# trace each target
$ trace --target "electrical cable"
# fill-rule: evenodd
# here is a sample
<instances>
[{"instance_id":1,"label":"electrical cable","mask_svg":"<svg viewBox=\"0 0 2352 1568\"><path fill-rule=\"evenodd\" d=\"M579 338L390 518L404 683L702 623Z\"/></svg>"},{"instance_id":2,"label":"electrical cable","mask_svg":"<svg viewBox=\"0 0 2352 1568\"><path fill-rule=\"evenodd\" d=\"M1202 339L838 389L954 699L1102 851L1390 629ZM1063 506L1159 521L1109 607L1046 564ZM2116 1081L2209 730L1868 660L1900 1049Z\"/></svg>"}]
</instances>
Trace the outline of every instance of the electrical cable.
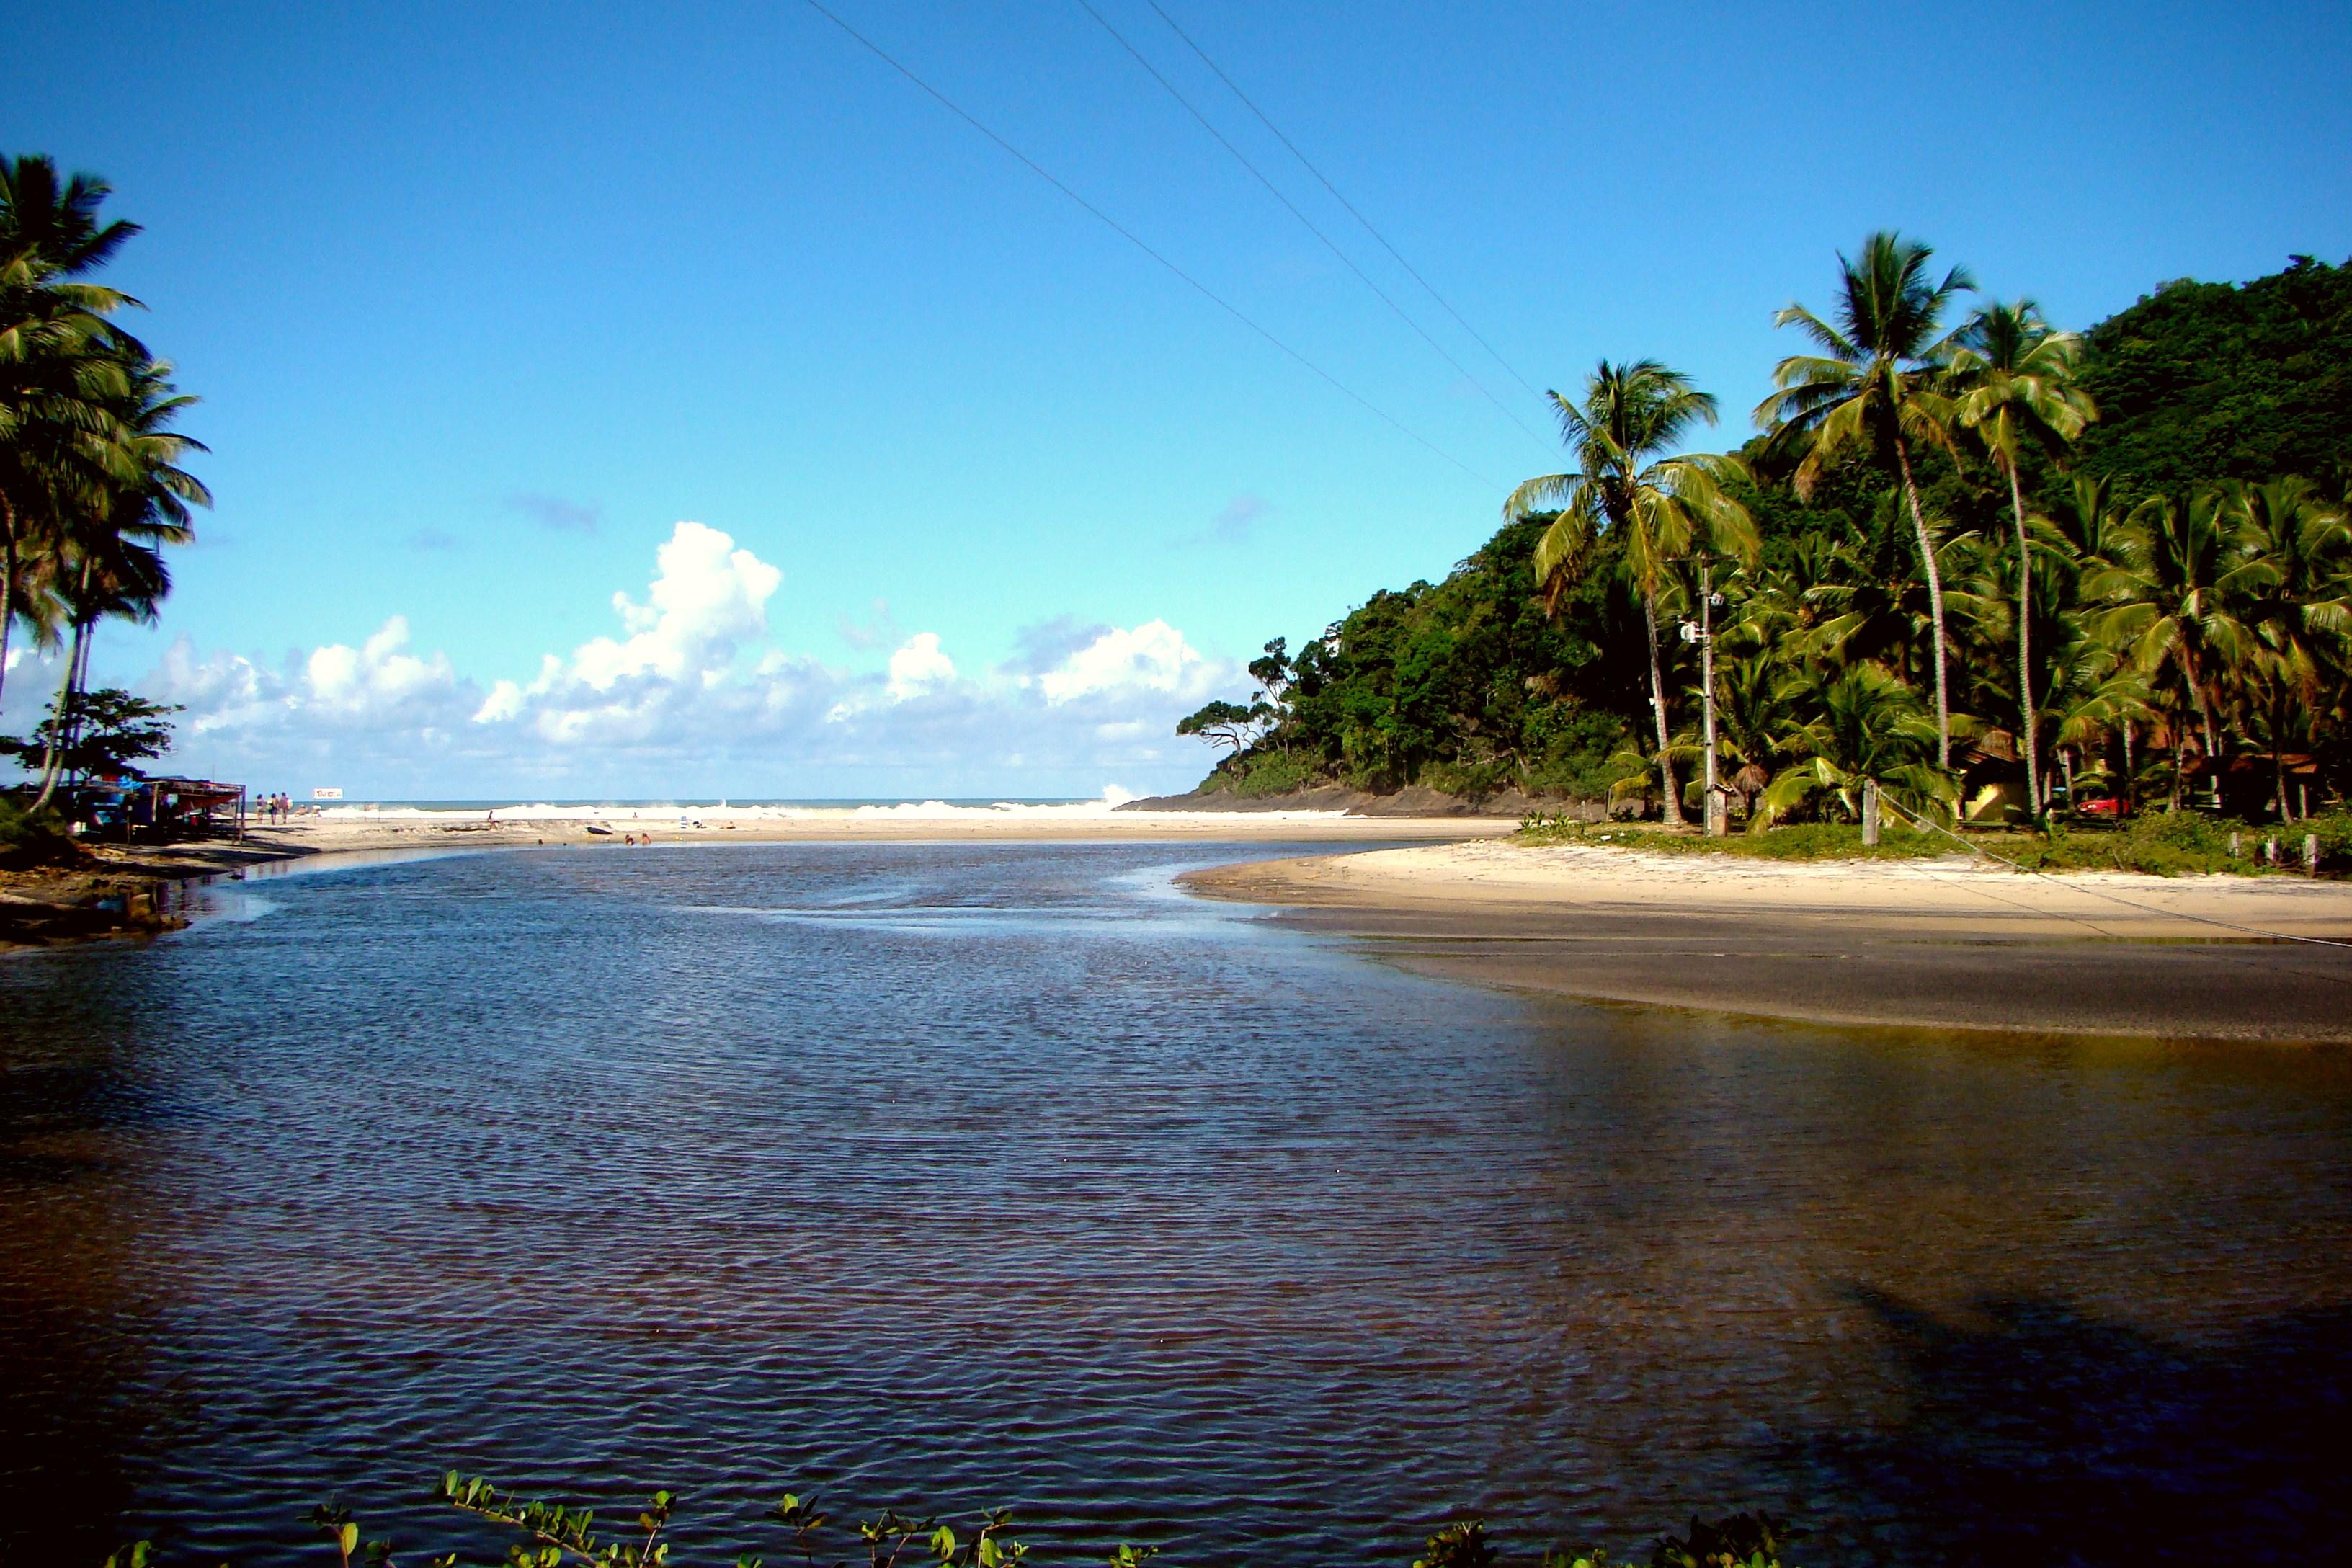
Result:
<instances>
[{"instance_id":1,"label":"electrical cable","mask_svg":"<svg viewBox=\"0 0 2352 1568\"><path fill-rule=\"evenodd\" d=\"M1543 395L1521 375L1401 253L1371 222L1367 218L1182 28L1156 0L1145 0L1151 9L1266 128L1422 288L1531 395Z\"/></svg>"},{"instance_id":2,"label":"electrical cable","mask_svg":"<svg viewBox=\"0 0 2352 1568\"><path fill-rule=\"evenodd\" d=\"M1424 342L1547 454L1554 452L1554 444L1538 433L1461 363L1354 261L1323 229L1312 221L1273 181L1087 0L1075 2L1288 212Z\"/></svg>"},{"instance_id":3,"label":"electrical cable","mask_svg":"<svg viewBox=\"0 0 2352 1568\"><path fill-rule=\"evenodd\" d=\"M1499 488L1495 481L1473 468L1348 386L1158 250L919 76L817 0L806 0L808 5L901 76L1029 169L1033 173L1180 279L1296 363L1402 435L1490 489Z\"/></svg>"}]
</instances>

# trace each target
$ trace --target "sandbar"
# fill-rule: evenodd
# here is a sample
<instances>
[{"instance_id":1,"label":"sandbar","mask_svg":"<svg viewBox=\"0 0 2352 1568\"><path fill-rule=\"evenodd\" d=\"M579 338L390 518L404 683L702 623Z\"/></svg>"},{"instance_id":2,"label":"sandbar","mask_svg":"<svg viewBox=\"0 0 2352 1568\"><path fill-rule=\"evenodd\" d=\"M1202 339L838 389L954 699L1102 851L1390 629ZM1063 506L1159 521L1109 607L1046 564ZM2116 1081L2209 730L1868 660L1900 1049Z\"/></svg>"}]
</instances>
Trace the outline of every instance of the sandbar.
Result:
<instances>
[{"instance_id":1,"label":"sandbar","mask_svg":"<svg viewBox=\"0 0 2352 1568\"><path fill-rule=\"evenodd\" d=\"M2352 884L2284 876L2159 878L2117 872L2025 875L1962 855L1937 860L1781 863L1717 856L1668 856L1601 846L1528 846L1506 841L1444 844L1224 866L1187 874L1182 883L1202 895L1279 907L1286 922L1360 940L1384 959L1421 973L1588 999L1836 1024L2314 1043L2352 1042Z\"/></svg>"}]
</instances>

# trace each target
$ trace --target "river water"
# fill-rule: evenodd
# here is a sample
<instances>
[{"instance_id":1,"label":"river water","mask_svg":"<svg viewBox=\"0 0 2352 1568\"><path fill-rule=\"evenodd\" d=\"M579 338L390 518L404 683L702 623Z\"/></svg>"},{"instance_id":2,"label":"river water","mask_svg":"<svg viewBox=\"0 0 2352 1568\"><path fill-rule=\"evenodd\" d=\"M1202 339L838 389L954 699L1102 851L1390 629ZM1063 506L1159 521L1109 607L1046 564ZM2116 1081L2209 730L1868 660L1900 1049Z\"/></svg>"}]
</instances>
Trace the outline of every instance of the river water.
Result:
<instances>
[{"instance_id":1,"label":"river water","mask_svg":"<svg viewBox=\"0 0 2352 1568\"><path fill-rule=\"evenodd\" d=\"M1532 1001L1396 973L1349 947L1173 890L1176 870L1255 850L1128 845L601 848L461 856L260 879L223 894L221 916L152 945L60 951L0 963L0 1563L92 1564L120 1541L152 1535L187 1563L320 1561L298 1516L332 1493L408 1551L482 1545L421 1495L450 1466L604 1507L675 1488L687 1562L780 1546L757 1516L789 1484L848 1511L1010 1504L1052 1558L1093 1562L1117 1538L1163 1543L1173 1563L1403 1563L1438 1521L1482 1513L1517 1546L1601 1540L1622 1551L1693 1513L1763 1505L1811 1529L1799 1561L2040 1563L2284 1559L2326 1538L2352 1408L2352 1071L2339 1051L1858 1033Z\"/></svg>"}]
</instances>

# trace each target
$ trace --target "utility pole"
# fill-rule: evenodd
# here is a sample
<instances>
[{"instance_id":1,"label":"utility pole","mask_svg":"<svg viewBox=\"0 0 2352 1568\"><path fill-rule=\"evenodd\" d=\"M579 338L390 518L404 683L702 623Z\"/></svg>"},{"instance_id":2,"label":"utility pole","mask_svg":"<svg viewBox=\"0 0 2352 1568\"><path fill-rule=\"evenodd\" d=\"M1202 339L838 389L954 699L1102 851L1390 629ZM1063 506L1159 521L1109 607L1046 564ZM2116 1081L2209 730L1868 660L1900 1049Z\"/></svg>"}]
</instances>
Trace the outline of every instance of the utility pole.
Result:
<instances>
[{"instance_id":1,"label":"utility pole","mask_svg":"<svg viewBox=\"0 0 2352 1568\"><path fill-rule=\"evenodd\" d=\"M1703 557L1701 563L1701 643L1703 669L1705 769L1704 824L1706 837L1723 837L1728 829L1719 783L1716 726L1716 699L1713 679L1711 563Z\"/></svg>"},{"instance_id":2,"label":"utility pole","mask_svg":"<svg viewBox=\"0 0 2352 1568\"><path fill-rule=\"evenodd\" d=\"M1711 613L1716 598L1711 589L1711 558L1704 554L1697 556L1700 570L1699 622L1683 624L1683 640L1698 643L1702 656L1705 779L1703 803L1704 833L1709 837L1725 837L1727 832L1727 814L1718 779L1711 619Z\"/></svg>"}]
</instances>

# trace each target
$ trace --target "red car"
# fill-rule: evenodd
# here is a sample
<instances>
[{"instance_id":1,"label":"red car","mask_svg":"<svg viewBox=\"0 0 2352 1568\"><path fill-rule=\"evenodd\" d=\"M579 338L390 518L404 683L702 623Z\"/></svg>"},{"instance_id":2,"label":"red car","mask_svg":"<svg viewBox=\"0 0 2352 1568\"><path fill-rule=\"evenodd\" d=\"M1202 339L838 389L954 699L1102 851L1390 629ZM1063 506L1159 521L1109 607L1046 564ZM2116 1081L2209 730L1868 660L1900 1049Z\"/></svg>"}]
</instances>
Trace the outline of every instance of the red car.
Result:
<instances>
[{"instance_id":1,"label":"red car","mask_svg":"<svg viewBox=\"0 0 2352 1568\"><path fill-rule=\"evenodd\" d=\"M2129 815L2128 803L2121 797L2110 795L2099 795L2079 799L2073 805L2075 814L2086 817L2118 820Z\"/></svg>"}]
</instances>

